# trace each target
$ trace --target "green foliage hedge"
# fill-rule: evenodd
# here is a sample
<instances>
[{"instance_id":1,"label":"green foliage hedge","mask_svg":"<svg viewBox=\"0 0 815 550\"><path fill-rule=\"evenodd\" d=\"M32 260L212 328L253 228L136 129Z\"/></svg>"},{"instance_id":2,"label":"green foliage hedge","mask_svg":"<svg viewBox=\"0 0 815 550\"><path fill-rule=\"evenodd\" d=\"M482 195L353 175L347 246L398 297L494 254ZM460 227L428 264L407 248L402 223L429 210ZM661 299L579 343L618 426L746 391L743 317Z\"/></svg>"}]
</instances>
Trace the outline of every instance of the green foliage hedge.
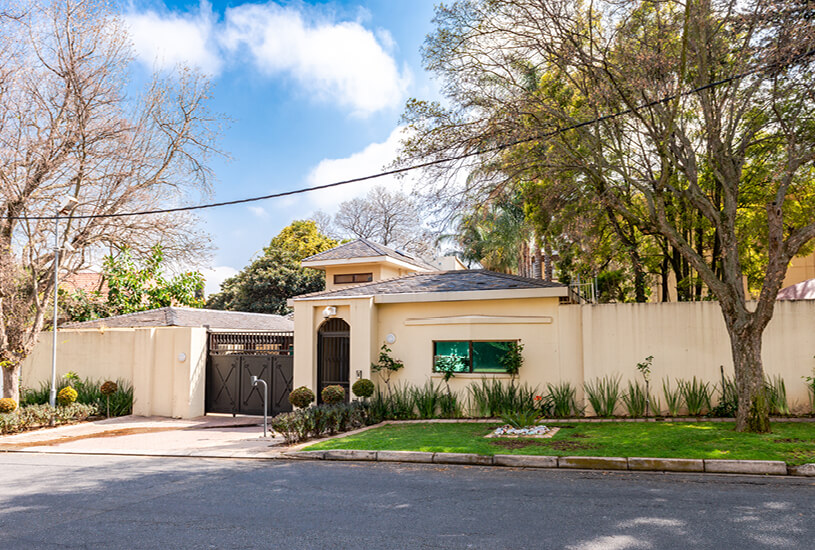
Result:
<instances>
[{"instance_id":1,"label":"green foliage hedge","mask_svg":"<svg viewBox=\"0 0 815 550\"><path fill-rule=\"evenodd\" d=\"M66 406L52 407L48 404L24 406L10 413L0 414L0 434L15 433L51 424L52 418L55 425L67 424L84 420L97 412L95 406L79 403L73 403Z\"/></svg>"},{"instance_id":2,"label":"green foliage hedge","mask_svg":"<svg viewBox=\"0 0 815 550\"><path fill-rule=\"evenodd\" d=\"M368 407L359 403L344 404L320 405L277 415L271 421L271 426L274 431L282 435L288 444L324 435L330 435L351 430L367 425L369 421Z\"/></svg>"},{"instance_id":3,"label":"green foliage hedge","mask_svg":"<svg viewBox=\"0 0 815 550\"><path fill-rule=\"evenodd\" d=\"M100 414L107 409L107 397L102 391L103 384L98 380L94 380L87 378L80 380L73 377L63 377L58 382L57 387L58 391L70 386L77 392L76 403L94 406ZM131 383L125 380L119 379L113 382L118 388L109 396L110 410L110 416L124 416L132 413L133 397L133 389ZM45 404L49 402L50 392L50 383L41 383L38 389L26 388L21 391L20 406Z\"/></svg>"}]
</instances>

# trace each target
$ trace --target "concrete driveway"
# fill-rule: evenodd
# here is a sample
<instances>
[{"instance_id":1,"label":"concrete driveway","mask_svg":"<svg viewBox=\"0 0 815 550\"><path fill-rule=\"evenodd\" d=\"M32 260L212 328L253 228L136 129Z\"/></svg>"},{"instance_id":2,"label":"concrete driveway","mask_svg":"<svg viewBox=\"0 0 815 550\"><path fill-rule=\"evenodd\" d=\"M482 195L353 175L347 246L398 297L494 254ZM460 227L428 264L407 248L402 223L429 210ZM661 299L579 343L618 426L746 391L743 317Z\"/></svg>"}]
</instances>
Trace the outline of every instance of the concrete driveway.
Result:
<instances>
[{"instance_id":1,"label":"concrete driveway","mask_svg":"<svg viewBox=\"0 0 815 550\"><path fill-rule=\"evenodd\" d=\"M28 432L0 437L0 451L37 453L166 456L190 456L216 458L275 458L284 450L282 438L263 437L262 418L250 416L208 415L190 420L183 420L160 417L148 417L128 416Z\"/></svg>"}]
</instances>

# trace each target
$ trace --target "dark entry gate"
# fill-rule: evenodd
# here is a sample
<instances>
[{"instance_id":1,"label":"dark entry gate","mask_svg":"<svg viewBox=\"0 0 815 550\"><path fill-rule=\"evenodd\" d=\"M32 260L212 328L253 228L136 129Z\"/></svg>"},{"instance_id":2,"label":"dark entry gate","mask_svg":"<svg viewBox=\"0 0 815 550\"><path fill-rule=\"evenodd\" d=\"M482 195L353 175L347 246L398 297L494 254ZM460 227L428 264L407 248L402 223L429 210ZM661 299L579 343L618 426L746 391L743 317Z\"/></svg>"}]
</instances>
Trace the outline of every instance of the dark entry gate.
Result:
<instances>
[{"instance_id":1,"label":"dark entry gate","mask_svg":"<svg viewBox=\"0 0 815 550\"><path fill-rule=\"evenodd\" d=\"M220 333L214 332L209 334L209 350L206 377L206 412L259 415L263 415L263 397L261 385L253 387L250 380L253 375L267 382L269 391L268 414L272 415L293 410L287 398L292 388L293 372L293 333Z\"/></svg>"}]
</instances>

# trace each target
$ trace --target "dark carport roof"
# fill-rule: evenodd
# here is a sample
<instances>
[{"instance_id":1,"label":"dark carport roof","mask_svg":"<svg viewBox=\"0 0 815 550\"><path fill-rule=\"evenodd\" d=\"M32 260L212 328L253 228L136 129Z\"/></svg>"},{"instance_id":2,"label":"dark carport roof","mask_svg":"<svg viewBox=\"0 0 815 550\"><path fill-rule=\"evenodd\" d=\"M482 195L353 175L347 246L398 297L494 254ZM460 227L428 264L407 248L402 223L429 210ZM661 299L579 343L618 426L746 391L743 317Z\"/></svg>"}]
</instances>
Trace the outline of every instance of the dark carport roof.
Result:
<instances>
[{"instance_id":1,"label":"dark carport roof","mask_svg":"<svg viewBox=\"0 0 815 550\"><path fill-rule=\"evenodd\" d=\"M258 331L292 331L294 327L293 321L279 315L203 309L180 307L166 307L83 322L64 324L61 328L135 328L158 327L202 327L206 325L215 330Z\"/></svg>"},{"instance_id":2,"label":"dark carport roof","mask_svg":"<svg viewBox=\"0 0 815 550\"><path fill-rule=\"evenodd\" d=\"M543 280L482 270L467 270L439 271L427 273L416 273L403 277L326 291L297 296L294 300L310 298L334 298L398 294L481 291L492 290L522 290L546 288L567 288L563 284L543 281Z\"/></svg>"}]
</instances>

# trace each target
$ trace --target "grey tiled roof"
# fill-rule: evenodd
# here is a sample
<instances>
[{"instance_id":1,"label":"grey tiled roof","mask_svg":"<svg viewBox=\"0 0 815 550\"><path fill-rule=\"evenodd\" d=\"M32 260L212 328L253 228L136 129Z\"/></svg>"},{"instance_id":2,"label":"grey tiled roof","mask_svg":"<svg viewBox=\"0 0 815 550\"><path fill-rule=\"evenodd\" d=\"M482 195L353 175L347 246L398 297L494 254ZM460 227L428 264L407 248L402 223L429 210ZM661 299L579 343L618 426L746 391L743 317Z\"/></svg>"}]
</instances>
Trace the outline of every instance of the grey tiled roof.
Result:
<instances>
[{"instance_id":1,"label":"grey tiled roof","mask_svg":"<svg viewBox=\"0 0 815 550\"><path fill-rule=\"evenodd\" d=\"M562 284L479 269L472 270L439 271L427 273L417 273L398 278L351 286L345 288L308 294L295 297L295 299L322 297L331 298L435 292L450 292L550 288L566 288Z\"/></svg>"},{"instance_id":2,"label":"grey tiled roof","mask_svg":"<svg viewBox=\"0 0 815 550\"><path fill-rule=\"evenodd\" d=\"M62 325L61 328L131 328L154 327L202 327L207 324L211 329L221 330L241 330L254 331L258 330L277 331L293 331L294 327L293 321L278 315L177 307L161 308L89 321Z\"/></svg>"},{"instance_id":3,"label":"grey tiled roof","mask_svg":"<svg viewBox=\"0 0 815 550\"><path fill-rule=\"evenodd\" d=\"M436 269L431 265L420 259L371 241L361 238L350 242L316 254L303 259L303 262L350 259L386 256L406 262L425 269Z\"/></svg>"}]
</instances>

